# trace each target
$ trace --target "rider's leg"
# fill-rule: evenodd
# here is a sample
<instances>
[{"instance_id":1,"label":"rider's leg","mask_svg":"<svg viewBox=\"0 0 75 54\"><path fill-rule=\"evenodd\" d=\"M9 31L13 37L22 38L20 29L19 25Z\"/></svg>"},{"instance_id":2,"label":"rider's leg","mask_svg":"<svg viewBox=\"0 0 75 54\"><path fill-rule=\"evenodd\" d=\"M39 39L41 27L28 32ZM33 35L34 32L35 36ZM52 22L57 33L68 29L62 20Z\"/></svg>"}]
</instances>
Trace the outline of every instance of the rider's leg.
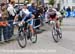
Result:
<instances>
[{"instance_id":1,"label":"rider's leg","mask_svg":"<svg viewBox=\"0 0 75 54\"><path fill-rule=\"evenodd\" d=\"M31 25L30 24L30 29L32 33L33 35L34 33L33 26Z\"/></svg>"},{"instance_id":2,"label":"rider's leg","mask_svg":"<svg viewBox=\"0 0 75 54\"><path fill-rule=\"evenodd\" d=\"M30 29L32 33L33 34L34 34L33 23L33 19L29 22L30 25Z\"/></svg>"},{"instance_id":3,"label":"rider's leg","mask_svg":"<svg viewBox=\"0 0 75 54\"><path fill-rule=\"evenodd\" d=\"M32 33L32 38L33 40L31 41L35 41L35 35L34 31L35 33L33 26L34 28L33 20L33 18L30 22L30 30Z\"/></svg>"},{"instance_id":4,"label":"rider's leg","mask_svg":"<svg viewBox=\"0 0 75 54\"><path fill-rule=\"evenodd\" d=\"M56 27L59 29L60 28L60 24L58 18L56 18L54 19L56 23Z\"/></svg>"},{"instance_id":5,"label":"rider's leg","mask_svg":"<svg viewBox=\"0 0 75 54\"><path fill-rule=\"evenodd\" d=\"M56 21L56 27L59 28L60 28L60 25L58 21Z\"/></svg>"},{"instance_id":6,"label":"rider's leg","mask_svg":"<svg viewBox=\"0 0 75 54\"><path fill-rule=\"evenodd\" d=\"M34 33L33 25L34 27L33 23L33 19L36 17L34 15L30 14L30 16L32 20L30 22L30 29L32 33L33 35Z\"/></svg>"},{"instance_id":7,"label":"rider's leg","mask_svg":"<svg viewBox=\"0 0 75 54\"><path fill-rule=\"evenodd\" d=\"M60 24L58 20L56 20L56 26L58 29L56 30L60 31Z\"/></svg>"}]
</instances>

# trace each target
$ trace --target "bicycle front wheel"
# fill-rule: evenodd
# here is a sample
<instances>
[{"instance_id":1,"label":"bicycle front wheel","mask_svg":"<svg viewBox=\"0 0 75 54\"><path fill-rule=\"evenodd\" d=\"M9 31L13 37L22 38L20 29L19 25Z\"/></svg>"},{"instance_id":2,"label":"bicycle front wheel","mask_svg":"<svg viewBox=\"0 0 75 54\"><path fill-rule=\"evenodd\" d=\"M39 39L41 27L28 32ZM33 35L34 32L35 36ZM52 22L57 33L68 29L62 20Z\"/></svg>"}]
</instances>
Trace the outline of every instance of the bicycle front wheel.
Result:
<instances>
[{"instance_id":1,"label":"bicycle front wheel","mask_svg":"<svg viewBox=\"0 0 75 54\"><path fill-rule=\"evenodd\" d=\"M55 28L53 28L52 31L52 36L55 42L57 43L58 41L58 34Z\"/></svg>"},{"instance_id":2,"label":"bicycle front wheel","mask_svg":"<svg viewBox=\"0 0 75 54\"><path fill-rule=\"evenodd\" d=\"M21 48L22 48L26 47L27 41L26 34L24 32L20 32L17 38L18 43Z\"/></svg>"}]
</instances>

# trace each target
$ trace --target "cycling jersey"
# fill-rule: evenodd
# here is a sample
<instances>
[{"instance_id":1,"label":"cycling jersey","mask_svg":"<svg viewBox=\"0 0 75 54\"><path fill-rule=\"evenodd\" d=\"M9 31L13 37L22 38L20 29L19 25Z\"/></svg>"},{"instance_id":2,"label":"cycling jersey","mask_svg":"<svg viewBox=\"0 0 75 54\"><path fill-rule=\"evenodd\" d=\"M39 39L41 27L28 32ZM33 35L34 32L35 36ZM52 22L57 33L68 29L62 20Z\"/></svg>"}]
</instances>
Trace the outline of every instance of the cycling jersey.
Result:
<instances>
[{"instance_id":1,"label":"cycling jersey","mask_svg":"<svg viewBox=\"0 0 75 54\"><path fill-rule=\"evenodd\" d=\"M55 9L49 9L47 10L48 18L52 18L52 19L56 18L56 14L57 16L56 11Z\"/></svg>"},{"instance_id":2,"label":"cycling jersey","mask_svg":"<svg viewBox=\"0 0 75 54\"><path fill-rule=\"evenodd\" d=\"M31 18L32 18L32 14L31 11L30 13L28 9L22 9L22 10L24 14L24 19L23 17L22 21L26 21ZM31 24L29 25L33 25L33 19L27 23Z\"/></svg>"}]
</instances>

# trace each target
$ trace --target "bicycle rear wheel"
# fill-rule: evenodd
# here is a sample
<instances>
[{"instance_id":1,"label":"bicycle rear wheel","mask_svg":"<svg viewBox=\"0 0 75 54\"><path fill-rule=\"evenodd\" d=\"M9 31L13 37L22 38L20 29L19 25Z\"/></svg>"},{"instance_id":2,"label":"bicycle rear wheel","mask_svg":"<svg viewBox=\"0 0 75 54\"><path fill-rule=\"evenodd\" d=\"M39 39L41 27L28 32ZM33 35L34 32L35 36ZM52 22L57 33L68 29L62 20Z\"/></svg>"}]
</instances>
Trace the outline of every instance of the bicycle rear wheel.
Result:
<instances>
[{"instance_id":1,"label":"bicycle rear wheel","mask_svg":"<svg viewBox=\"0 0 75 54\"><path fill-rule=\"evenodd\" d=\"M62 37L62 31L60 27L59 36L60 40Z\"/></svg>"},{"instance_id":2,"label":"bicycle rear wheel","mask_svg":"<svg viewBox=\"0 0 75 54\"><path fill-rule=\"evenodd\" d=\"M33 31L35 32L33 36L32 32L30 32L30 39L32 43L36 43L37 41L37 35L36 30ZM34 37L34 38L33 39L33 37Z\"/></svg>"}]
</instances>

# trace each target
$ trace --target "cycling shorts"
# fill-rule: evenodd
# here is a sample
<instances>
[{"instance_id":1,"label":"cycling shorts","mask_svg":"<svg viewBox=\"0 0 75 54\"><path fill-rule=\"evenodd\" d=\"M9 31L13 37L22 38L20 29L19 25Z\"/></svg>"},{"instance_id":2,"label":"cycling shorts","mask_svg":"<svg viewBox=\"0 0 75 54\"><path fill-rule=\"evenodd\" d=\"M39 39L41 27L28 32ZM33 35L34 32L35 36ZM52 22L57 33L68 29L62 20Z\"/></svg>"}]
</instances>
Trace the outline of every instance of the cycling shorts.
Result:
<instances>
[{"instance_id":1,"label":"cycling shorts","mask_svg":"<svg viewBox=\"0 0 75 54\"><path fill-rule=\"evenodd\" d=\"M55 19L56 18L56 14L52 14L54 15L50 15L51 20L52 19Z\"/></svg>"}]
</instances>

